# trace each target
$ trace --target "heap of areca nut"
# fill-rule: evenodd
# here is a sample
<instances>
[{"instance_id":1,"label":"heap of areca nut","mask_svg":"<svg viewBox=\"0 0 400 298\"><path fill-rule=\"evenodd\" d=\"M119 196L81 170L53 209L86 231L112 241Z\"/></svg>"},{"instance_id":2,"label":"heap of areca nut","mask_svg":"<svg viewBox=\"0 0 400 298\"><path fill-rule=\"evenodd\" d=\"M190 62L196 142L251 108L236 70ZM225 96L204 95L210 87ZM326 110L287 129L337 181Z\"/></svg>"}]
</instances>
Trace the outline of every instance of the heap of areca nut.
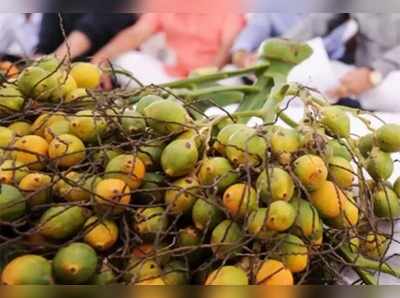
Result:
<instances>
[{"instance_id":1,"label":"heap of areca nut","mask_svg":"<svg viewBox=\"0 0 400 298\"><path fill-rule=\"evenodd\" d=\"M261 45L259 64L245 70L221 73L197 72L187 79L159 86L139 86L132 90L118 89L108 92L98 91L101 70L88 63L64 64L52 57L43 58L22 69L18 77L5 78L0 90L1 121L0 134L0 231L1 281L5 284L109 284L118 283L154 285L286 285L342 282L342 268L351 267L358 273L363 283L378 284L380 271L399 277L400 270L389 266L387 251L392 241L395 219L400 216L400 179L393 185L387 181L392 175L394 164L390 154L400 151L400 125L382 123L382 127L361 138L351 134L350 117L358 117L369 127L368 115L359 111L330 106L309 89L295 84L285 84L285 78L290 69L308 57L312 51L305 45L281 40L272 40ZM283 99L298 97L305 103L302 121L293 121L284 112ZM223 87L217 80L248 73L256 74L257 80L253 86ZM220 106L220 116L208 117L204 112L210 106ZM234 102L240 103L237 111L229 114L222 106ZM264 120L262 125L248 126L248 119L253 116ZM379 229L383 222L392 227L384 231ZM124 75L122 70L108 70L115 75ZM287 124L277 125L279 117Z\"/></svg>"}]
</instances>

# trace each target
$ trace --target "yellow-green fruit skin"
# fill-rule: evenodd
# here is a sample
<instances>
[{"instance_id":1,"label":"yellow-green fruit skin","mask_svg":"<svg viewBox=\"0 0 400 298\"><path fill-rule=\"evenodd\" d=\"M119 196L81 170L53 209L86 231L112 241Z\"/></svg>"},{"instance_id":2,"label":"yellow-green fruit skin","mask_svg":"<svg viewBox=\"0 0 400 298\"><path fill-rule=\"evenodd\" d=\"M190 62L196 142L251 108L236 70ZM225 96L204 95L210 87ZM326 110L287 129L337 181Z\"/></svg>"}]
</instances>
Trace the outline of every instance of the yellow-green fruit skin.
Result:
<instances>
[{"instance_id":1,"label":"yellow-green fruit skin","mask_svg":"<svg viewBox=\"0 0 400 298\"><path fill-rule=\"evenodd\" d=\"M293 153L297 151L300 147L300 139L299 135L297 131L283 128L279 128L274 132L272 133L271 140L271 150L274 155L278 157L282 154L287 153Z\"/></svg>"},{"instance_id":2,"label":"yellow-green fruit skin","mask_svg":"<svg viewBox=\"0 0 400 298\"><path fill-rule=\"evenodd\" d=\"M323 160L319 157L315 155L303 155L297 159L294 163L294 171L297 176L302 184L309 190L313 191L318 189L327 179L328 175L328 170Z\"/></svg>"},{"instance_id":3,"label":"yellow-green fruit skin","mask_svg":"<svg viewBox=\"0 0 400 298\"><path fill-rule=\"evenodd\" d=\"M263 201L267 203L271 201L275 201L279 200L290 201L294 194L295 190L295 186L293 180L289 174L285 170L275 167L269 170L268 175L266 169L261 173L257 179L256 186L257 190L260 192L260 196Z\"/></svg>"},{"instance_id":4,"label":"yellow-green fruit skin","mask_svg":"<svg viewBox=\"0 0 400 298\"><path fill-rule=\"evenodd\" d=\"M100 286L108 285L112 284L116 282L116 275L111 270L108 270L104 271L94 275L90 282L91 285L95 285Z\"/></svg>"},{"instance_id":5,"label":"yellow-green fruit skin","mask_svg":"<svg viewBox=\"0 0 400 298\"><path fill-rule=\"evenodd\" d=\"M170 213L175 214L181 214L190 213L194 204L196 200L196 196L199 190L200 185L198 181L190 177L186 177L178 180L174 182L171 186L172 189L166 191L165 196L165 202Z\"/></svg>"},{"instance_id":6,"label":"yellow-green fruit skin","mask_svg":"<svg viewBox=\"0 0 400 298\"><path fill-rule=\"evenodd\" d=\"M338 217L331 219L327 220L327 221L330 225L340 229L344 229L356 226L358 224L359 218L359 209L355 200L348 195L347 194L347 198L343 203L342 209Z\"/></svg>"},{"instance_id":7,"label":"yellow-green fruit skin","mask_svg":"<svg viewBox=\"0 0 400 298\"><path fill-rule=\"evenodd\" d=\"M220 130L218 134L215 142L213 146L220 154L224 155L225 153L225 147L228 141L232 134L239 130L248 127L244 124L229 124Z\"/></svg>"},{"instance_id":8,"label":"yellow-green fruit skin","mask_svg":"<svg viewBox=\"0 0 400 298\"><path fill-rule=\"evenodd\" d=\"M223 219L223 212L214 205L207 201L202 199L198 199L194 205L192 211L192 218L193 222L197 229L202 230L202 231L207 229L209 231L219 224Z\"/></svg>"},{"instance_id":9,"label":"yellow-green fruit skin","mask_svg":"<svg viewBox=\"0 0 400 298\"><path fill-rule=\"evenodd\" d=\"M212 247L212 250L217 258L222 259L229 255L230 256L234 255L242 249L240 243L242 239L243 235L242 231L237 223L230 220L224 220L215 227L212 233L210 243Z\"/></svg>"},{"instance_id":10,"label":"yellow-green fruit skin","mask_svg":"<svg viewBox=\"0 0 400 298\"><path fill-rule=\"evenodd\" d=\"M163 200L165 195L165 191L161 191L159 188L163 184L165 177L159 173L153 173L149 172L151 173L146 173L142 184L139 190L139 192L135 193L135 197L140 200L142 200L148 202L159 202Z\"/></svg>"},{"instance_id":11,"label":"yellow-green fruit skin","mask_svg":"<svg viewBox=\"0 0 400 298\"><path fill-rule=\"evenodd\" d=\"M156 95L146 95L139 100L136 106L136 111L141 114L143 115L144 113L145 108L146 108L150 105L155 102L161 101L165 100L161 97Z\"/></svg>"},{"instance_id":12,"label":"yellow-green fruit skin","mask_svg":"<svg viewBox=\"0 0 400 298\"><path fill-rule=\"evenodd\" d=\"M384 218L396 218L400 216L400 200L396 193L391 189L387 187L379 189L373 194L374 212L376 216Z\"/></svg>"},{"instance_id":13,"label":"yellow-green fruit skin","mask_svg":"<svg viewBox=\"0 0 400 298\"><path fill-rule=\"evenodd\" d=\"M71 133L78 137L80 139L85 142L96 142L104 133L106 129L107 124L104 118L94 112L89 110L84 110L86 111L81 111L76 113L70 120L70 127Z\"/></svg>"},{"instance_id":14,"label":"yellow-green fruit skin","mask_svg":"<svg viewBox=\"0 0 400 298\"><path fill-rule=\"evenodd\" d=\"M82 88L78 88L76 89L71 91L66 94L64 102L66 103L79 102L79 103L87 101L89 105L90 103L90 101L93 100L88 94L86 89Z\"/></svg>"},{"instance_id":15,"label":"yellow-green fruit skin","mask_svg":"<svg viewBox=\"0 0 400 298\"><path fill-rule=\"evenodd\" d=\"M161 101L156 101L151 104L144 109L144 114L150 127L160 134L165 135L172 134L176 134L183 131L185 125L189 119L189 115L183 106L179 103L175 101L169 100L165 100Z\"/></svg>"},{"instance_id":16,"label":"yellow-green fruit skin","mask_svg":"<svg viewBox=\"0 0 400 298\"><path fill-rule=\"evenodd\" d=\"M71 133L70 126L70 122L67 120L59 120L52 123L45 128L44 135L46 140L50 143L54 138L56 136L67 134Z\"/></svg>"},{"instance_id":17,"label":"yellow-green fruit skin","mask_svg":"<svg viewBox=\"0 0 400 298\"><path fill-rule=\"evenodd\" d=\"M282 252L282 260L288 269L293 273L297 273L302 272L307 269L308 261L309 263L308 249L305 243L298 237L291 234L287 234L284 239L282 245L280 248Z\"/></svg>"},{"instance_id":18,"label":"yellow-green fruit skin","mask_svg":"<svg viewBox=\"0 0 400 298\"><path fill-rule=\"evenodd\" d=\"M121 124L126 133L130 134L132 133L136 133L144 131L146 127L146 123L143 115L136 111L130 110L125 110L122 115L121 120Z\"/></svg>"},{"instance_id":19,"label":"yellow-green fruit skin","mask_svg":"<svg viewBox=\"0 0 400 298\"><path fill-rule=\"evenodd\" d=\"M72 171L65 175L65 180L61 179L53 187L55 194L70 202L83 201L88 201L91 199L91 195L94 191L96 186L102 179L96 176L87 177L83 174Z\"/></svg>"},{"instance_id":20,"label":"yellow-green fruit skin","mask_svg":"<svg viewBox=\"0 0 400 298\"><path fill-rule=\"evenodd\" d=\"M105 251L109 249L117 242L119 233L117 224L114 221L106 219L102 220L94 216L90 218L85 222L84 226L87 230L84 237L84 241L98 251Z\"/></svg>"},{"instance_id":21,"label":"yellow-green fruit skin","mask_svg":"<svg viewBox=\"0 0 400 298\"><path fill-rule=\"evenodd\" d=\"M269 230L276 231L280 232L288 230L294 223L296 218L296 211L292 205L285 201L275 201L269 205L267 215L266 221L266 225Z\"/></svg>"},{"instance_id":22,"label":"yellow-green fruit skin","mask_svg":"<svg viewBox=\"0 0 400 298\"><path fill-rule=\"evenodd\" d=\"M399 179L398 177L393 185L393 189L399 198L400 196L400 176Z\"/></svg>"},{"instance_id":23,"label":"yellow-green fruit skin","mask_svg":"<svg viewBox=\"0 0 400 298\"><path fill-rule=\"evenodd\" d=\"M48 285L52 284L52 270L50 262L41 256L35 255L24 255L14 259L9 263L5 267L1 275L1 280L2 284L11 286L16 285Z\"/></svg>"},{"instance_id":24,"label":"yellow-green fruit skin","mask_svg":"<svg viewBox=\"0 0 400 298\"><path fill-rule=\"evenodd\" d=\"M18 87L25 97L31 97L37 100L45 100L49 99L53 92L59 87L58 80L58 73L51 73L41 68L34 66L32 66L25 69L20 75L17 82Z\"/></svg>"},{"instance_id":25,"label":"yellow-green fruit skin","mask_svg":"<svg viewBox=\"0 0 400 298\"><path fill-rule=\"evenodd\" d=\"M98 259L96 253L89 245L82 243L72 243L67 246L60 249L54 258L52 264L54 275L57 281L58 282L64 284L82 284L86 283L94 276L97 266Z\"/></svg>"},{"instance_id":26,"label":"yellow-green fruit skin","mask_svg":"<svg viewBox=\"0 0 400 298\"><path fill-rule=\"evenodd\" d=\"M39 60L35 61L34 66L38 67L49 72L55 72L60 66L61 68L61 61L58 60L55 56L51 55L48 55L41 57Z\"/></svg>"},{"instance_id":27,"label":"yellow-green fruit skin","mask_svg":"<svg viewBox=\"0 0 400 298\"><path fill-rule=\"evenodd\" d=\"M400 150L400 125L396 124L386 124L379 128L375 133L376 141L378 146L382 151L390 153L399 152Z\"/></svg>"},{"instance_id":28,"label":"yellow-green fruit skin","mask_svg":"<svg viewBox=\"0 0 400 298\"><path fill-rule=\"evenodd\" d=\"M359 150L363 157L367 158L371 152L374 146L375 138L374 139L374 134L371 133L361 137L358 141L358 142L357 146Z\"/></svg>"},{"instance_id":29,"label":"yellow-green fruit skin","mask_svg":"<svg viewBox=\"0 0 400 298\"><path fill-rule=\"evenodd\" d=\"M307 201L302 199L296 198L291 203L294 208L295 208L296 212L296 218L295 222L291 231L295 234L303 238L309 239L310 241L318 239L322 235L323 231L322 221L321 220L319 214L317 210L311 203Z\"/></svg>"},{"instance_id":30,"label":"yellow-green fruit skin","mask_svg":"<svg viewBox=\"0 0 400 298\"><path fill-rule=\"evenodd\" d=\"M155 142L154 144L149 143L138 148L137 156L142 160L145 165L147 170L154 170L159 169L160 165L161 157L162 152L164 148L164 144Z\"/></svg>"},{"instance_id":31,"label":"yellow-green fruit skin","mask_svg":"<svg viewBox=\"0 0 400 298\"><path fill-rule=\"evenodd\" d=\"M23 163L13 160L6 160L0 164L0 183L11 184L17 183L18 184L25 176L29 174L29 171L27 167L25 167Z\"/></svg>"},{"instance_id":32,"label":"yellow-green fruit skin","mask_svg":"<svg viewBox=\"0 0 400 298\"><path fill-rule=\"evenodd\" d=\"M73 135L67 134L63 134L54 139L49 145L49 156L57 166L67 168L78 164L82 162L86 157L86 149L84 143L80 139Z\"/></svg>"},{"instance_id":33,"label":"yellow-green fruit skin","mask_svg":"<svg viewBox=\"0 0 400 298\"><path fill-rule=\"evenodd\" d=\"M228 140L225 147L225 151L226 155L231 162L236 166L246 165L253 166L258 166L264 161L266 157L267 145L266 140L262 137L257 135L256 130L250 128L242 129L238 130L231 135Z\"/></svg>"},{"instance_id":34,"label":"yellow-green fruit skin","mask_svg":"<svg viewBox=\"0 0 400 298\"><path fill-rule=\"evenodd\" d=\"M323 217L330 218L335 218L339 216L344 207L345 202L347 199L345 195L341 189L336 185L332 182L326 180L317 191L311 193L310 199L312 203Z\"/></svg>"},{"instance_id":35,"label":"yellow-green fruit skin","mask_svg":"<svg viewBox=\"0 0 400 298\"><path fill-rule=\"evenodd\" d=\"M19 185L20 190L26 194L27 203L31 206L41 205L46 203L50 201L51 189L51 182L52 178L48 175L37 173L29 174L22 179Z\"/></svg>"},{"instance_id":36,"label":"yellow-green fruit skin","mask_svg":"<svg viewBox=\"0 0 400 298\"><path fill-rule=\"evenodd\" d=\"M24 104L24 99L22 93L13 85L5 85L4 87L0 88L0 113L4 111L7 115L8 114L15 112L21 111L22 108Z\"/></svg>"},{"instance_id":37,"label":"yellow-green fruit skin","mask_svg":"<svg viewBox=\"0 0 400 298\"><path fill-rule=\"evenodd\" d=\"M341 157L348 161L351 161L352 159L352 155L349 151L344 145L340 144L338 140L332 139L327 143L327 147L328 155L336 157Z\"/></svg>"},{"instance_id":38,"label":"yellow-green fruit skin","mask_svg":"<svg viewBox=\"0 0 400 298\"><path fill-rule=\"evenodd\" d=\"M14 142L15 138L15 133L10 129L5 127L1 127L0 125L0 148L5 148L9 146Z\"/></svg>"},{"instance_id":39,"label":"yellow-green fruit skin","mask_svg":"<svg viewBox=\"0 0 400 298\"><path fill-rule=\"evenodd\" d=\"M371 259L377 260L381 260L383 259L386 252L389 244L389 240L383 235L374 233L375 232L370 232L367 236L362 238L360 245L360 250L363 255Z\"/></svg>"},{"instance_id":40,"label":"yellow-green fruit skin","mask_svg":"<svg viewBox=\"0 0 400 298\"><path fill-rule=\"evenodd\" d=\"M195 130L194 129L190 129L185 131L176 137L176 139L190 140L194 141L198 149L200 150L203 143L201 135Z\"/></svg>"},{"instance_id":41,"label":"yellow-green fruit skin","mask_svg":"<svg viewBox=\"0 0 400 298\"><path fill-rule=\"evenodd\" d=\"M239 175L235 172L233 167L227 159L222 157L214 157L205 160L204 159L202 163L198 175L199 180L202 185L215 185L219 191L224 191L228 187L233 184L237 181Z\"/></svg>"},{"instance_id":42,"label":"yellow-green fruit skin","mask_svg":"<svg viewBox=\"0 0 400 298\"><path fill-rule=\"evenodd\" d=\"M62 240L70 237L78 233L83 226L88 215L88 210L78 206L69 207L67 206L58 206L49 208L42 216L40 220L39 226L39 230L40 234L50 239L58 240Z\"/></svg>"},{"instance_id":43,"label":"yellow-green fruit skin","mask_svg":"<svg viewBox=\"0 0 400 298\"><path fill-rule=\"evenodd\" d=\"M205 285L210 286L245 286L249 284L249 281L246 273L241 269L237 267L231 266L224 266L217 269L210 274L207 279Z\"/></svg>"},{"instance_id":44,"label":"yellow-green fruit skin","mask_svg":"<svg viewBox=\"0 0 400 298\"><path fill-rule=\"evenodd\" d=\"M389 154L379 150L373 150L367 160L367 164L366 167L368 172L373 179L378 180L386 180L390 178L394 170L393 160Z\"/></svg>"},{"instance_id":45,"label":"yellow-green fruit skin","mask_svg":"<svg viewBox=\"0 0 400 298\"><path fill-rule=\"evenodd\" d=\"M12 221L17 219L24 215L26 210L26 203L24 198L22 194L18 189L13 186L5 184L0 184L0 221Z\"/></svg>"},{"instance_id":46,"label":"yellow-green fruit skin","mask_svg":"<svg viewBox=\"0 0 400 298\"><path fill-rule=\"evenodd\" d=\"M246 228L249 233L259 239L266 239L271 238L275 234L278 232L270 230L269 230L266 225L267 216L268 210L267 208L259 208L258 210L254 211L249 215Z\"/></svg>"},{"instance_id":47,"label":"yellow-green fruit skin","mask_svg":"<svg viewBox=\"0 0 400 298\"><path fill-rule=\"evenodd\" d=\"M164 267L163 275L162 273L162 279L164 280L165 284L170 286L187 285L189 281L188 277L190 272L189 271L189 270L183 261L175 260L170 262Z\"/></svg>"},{"instance_id":48,"label":"yellow-green fruit skin","mask_svg":"<svg viewBox=\"0 0 400 298\"><path fill-rule=\"evenodd\" d=\"M328 177L331 181L335 182L338 186L344 189L350 188L352 186L354 177L354 170L349 161L341 157L331 157L329 161L329 166Z\"/></svg>"},{"instance_id":49,"label":"yellow-green fruit skin","mask_svg":"<svg viewBox=\"0 0 400 298\"><path fill-rule=\"evenodd\" d=\"M145 259L133 256L130 260L127 268L127 272L123 275L125 280L130 283L134 283L148 280L154 278L159 278L162 274L162 270L160 264L153 258L149 258Z\"/></svg>"},{"instance_id":50,"label":"yellow-green fruit skin","mask_svg":"<svg viewBox=\"0 0 400 298\"><path fill-rule=\"evenodd\" d=\"M142 160L135 155L123 154L115 157L108 163L105 170L107 178L114 178L123 180L127 184L131 190L135 190L142 184L145 173L146 173L145 166Z\"/></svg>"},{"instance_id":51,"label":"yellow-green fruit skin","mask_svg":"<svg viewBox=\"0 0 400 298\"><path fill-rule=\"evenodd\" d=\"M256 192L254 188L246 184L242 183L238 183L231 186L225 190L223 197L223 204L232 217L244 217L253 211L257 209L258 205L257 196Z\"/></svg>"},{"instance_id":52,"label":"yellow-green fruit skin","mask_svg":"<svg viewBox=\"0 0 400 298\"><path fill-rule=\"evenodd\" d=\"M350 133L350 119L346 113L341 108L334 106L330 106L322 108L322 116L321 121L324 126L328 129L328 131L339 137L348 137Z\"/></svg>"},{"instance_id":53,"label":"yellow-green fruit skin","mask_svg":"<svg viewBox=\"0 0 400 298\"><path fill-rule=\"evenodd\" d=\"M197 148L194 142L189 140L175 140L166 146L162 153L161 158L161 165L164 171L168 176L173 177L180 177L188 174L193 171L196 165L199 156Z\"/></svg>"},{"instance_id":54,"label":"yellow-green fruit skin","mask_svg":"<svg viewBox=\"0 0 400 298\"><path fill-rule=\"evenodd\" d=\"M80 63L74 63L72 66L70 74L72 76L76 83L78 88L94 89L98 87L100 83L101 73L102 75L101 71L96 65L88 63L78 62Z\"/></svg>"},{"instance_id":55,"label":"yellow-green fruit skin","mask_svg":"<svg viewBox=\"0 0 400 298\"><path fill-rule=\"evenodd\" d=\"M149 234L156 234L165 231L168 227L168 219L166 215L166 210L162 207L147 207L137 211L134 217L134 227L137 232L142 235Z\"/></svg>"}]
</instances>

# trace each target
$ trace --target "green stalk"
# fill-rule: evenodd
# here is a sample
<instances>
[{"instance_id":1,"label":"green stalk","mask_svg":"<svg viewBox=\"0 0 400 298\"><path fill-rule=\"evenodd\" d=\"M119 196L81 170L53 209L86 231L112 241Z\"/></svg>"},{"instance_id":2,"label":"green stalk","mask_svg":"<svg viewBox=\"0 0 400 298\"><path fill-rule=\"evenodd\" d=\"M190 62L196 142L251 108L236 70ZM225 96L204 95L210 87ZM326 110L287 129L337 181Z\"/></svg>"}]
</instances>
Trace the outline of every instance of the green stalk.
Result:
<instances>
[{"instance_id":1,"label":"green stalk","mask_svg":"<svg viewBox=\"0 0 400 298\"><path fill-rule=\"evenodd\" d=\"M237 111L241 112L243 111L256 110L262 108L263 105L266 101L273 86L273 81L270 77L264 76L260 76L254 86L254 87L259 88L259 92L255 94L251 94L245 97L241 103Z\"/></svg>"},{"instance_id":2,"label":"green stalk","mask_svg":"<svg viewBox=\"0 0 400 298\"><path fill-rule=\"evenodd\" d=\"M367 271L361 268L357 267L354 268L354 269L362 280L368 285L377 285L378 283L377 278ZM342 255L347 262L353 262L354 258L352 258L351 253L346 249L341 248L340 251Z\"/></svg>"},{"instance_id":3,"label":"green stalk","mask_svg":"<svg viewBox=\"0 0 400 298\"><path fill-rule=\"evenodd\" d=\"M246 68L239 70L220 72L211 74L203 75L191 78L170 82L160 85L161 86L167 88L182 88L189 87L194 84L198 84L217 81L233 77L254 73L258 71L267 69L269 66L269 64L265 62L264 63L258 64L254 66Z\"/></svg>"},{"instance_id":4,"label":"green stalk","mask_svg":"<svg viewBox=\"0 0 400 298\"><path fill-rule=\"evenodd\" d=\"M254 86L240 85L238 86L218 86L190 91L186 94L184 92L183 96L196 97L200 96L211 95L210 96L216 93L228 92L233 91L237 91L247 93L256 93L260 91L259 87Z\"/></svg>"},{"instance_id":5,"label":"green stalk","mask_svg":"<svg viewBox=\"0 0 400 298\"><path fill-rule=\"evenodd\" d=\"M293 128L297 128L298 127L298 123L287 115L286 113L282 112L279 114L279 118L289 126Z\"/></svg>"},{"instance_id":6,"label":"green stalk","mask_svg":"<svg viewBox=\"0 0 400 298\"><path fill-rule=\"evenodd\" d=\"M400 268L398 268L391 266L386 263L383 262L383 263L376 261L368 259L358 254L355 254L351 252L346 248L342 248L341 251L348 258L349 262L353 263L354 266L363 269L371 270L380 272L388 274L398 278L400 278Z\"/></svg>"}]
</instances>

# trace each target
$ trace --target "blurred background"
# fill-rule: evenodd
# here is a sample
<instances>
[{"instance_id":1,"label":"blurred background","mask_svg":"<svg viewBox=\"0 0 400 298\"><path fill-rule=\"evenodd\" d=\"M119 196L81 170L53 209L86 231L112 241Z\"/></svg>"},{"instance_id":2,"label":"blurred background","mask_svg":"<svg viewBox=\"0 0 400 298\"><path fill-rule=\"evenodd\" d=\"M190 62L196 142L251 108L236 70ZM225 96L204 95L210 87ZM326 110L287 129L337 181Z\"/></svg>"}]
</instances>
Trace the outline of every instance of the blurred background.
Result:
<instances>
[{"instance_id":1,"label":"blurred background","mask_svg":"<svg viewBox=\"0 0 400 298\"><path fill-rule=\"evenodd\" d=\"M397 82L400 77L400 13L370 13L375 6L367 1L362 8L359 1L335 1L336 9L326 4L318 5L312 1L298 1L295 6L286 6L293 11L279 12L283 2L269 1L213 1L209 0L197 1L172 0L168 1L152 0L139 2L118 0L114 1L97 1L90 13L63 12L37 13L0 13L0 49L1 69L6 69L14 62L51 54L61 59L90 61L99 65L111 63L128 71L144 84L157 84L182 78L198 72L246 68L257 62L257 50L263 41L273 38L287 38L308 42L315 54L305 62L294 69L289 80L299 82L322 92L332 103L376 111L400 111L400 105L397 95L400 91ZM82 11L91 1L85 1L84 7L79 1L44 1L32 3L41 4L42 11ZM133 89L136 85L125 76L103 84L106 89L114 84ZM229 80L225 84L252 83L252 77L244 77L239 80ZM366 11L361 13L334 13L339 8L358 9ZM311 7L319 13L309 13ZM386 8L392 4L389 0Z\"/></svg>"}]
</instances>

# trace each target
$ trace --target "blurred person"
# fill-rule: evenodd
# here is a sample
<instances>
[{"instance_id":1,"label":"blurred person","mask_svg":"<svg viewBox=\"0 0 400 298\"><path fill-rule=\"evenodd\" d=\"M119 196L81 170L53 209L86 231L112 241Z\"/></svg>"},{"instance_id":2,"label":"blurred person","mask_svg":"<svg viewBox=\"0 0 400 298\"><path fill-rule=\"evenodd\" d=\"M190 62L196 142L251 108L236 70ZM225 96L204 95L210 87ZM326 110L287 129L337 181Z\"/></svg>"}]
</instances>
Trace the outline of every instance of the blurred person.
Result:
<instances>
[{"instance_id":1,"label":"blurred person","mask_svg":"<svg viewBox=\"0 0 400 298\"><path fill-rule=\"evenodd\" d=\"M351 13L349 22L353 22L356 26L354 39L354 65L350 65L335 61L331 63L334 73L338 75L339 79L339 84L326 92L332 99L340 102L341 99L356 99L359 106L364 109L379 111L389 111L393 112L400 111L400 102L397 97L400 92L400 54L400 14L387 14ZM311 16L294 30L285 36L299 40L308 40L318 35L321 28L326 28L328 24L328 19L315 16ZM346 43L348 39L342 36L342 42Z\"/></svg>"},{"instance_id":2,"label":"blurred person","mask_svg":"<svg viewBox=\"0 0 400 298\"><path fill-rule=\"evenodd\" d=\"M36 55L50 54L54 54L61 59L69 55L72 60L91 56L94 54L122 30L134 24L137 18L135 14L96 14L92 13L84 14L66 14L44 14L40 30L39 39L39 43L36 50ZM67 37L66 41L63 33L63 29Z\"/></svg>"},{"instance_id":3,"label":"blurred person","mask_svg":"<svg viewBox=\"0 0 400 298\"><path fill-rule=\"evenodd\" d=\"M238 14L230 14L218 12L212 14L186 13L150 13L143 15L137 23L122 32L96 54L92 61L98 65L110 60L116 65L128 70L140 81L145 84L156 83L162 83L187 76L194 70L206 67L222 68L230 60L230 50L235 38L243 27L245 22L244 17ZM169 61L163 62L158 59L137 51L143 43L155 34L160 32L164 34L167 47L173 55ZM120 84L127 84L132 80L119 76ZM109 81L105 80L105 84L109 86Z\"/></svg>"},{"instance_id":4,"label":"blurred person","mask_svg":"<svg viewBox=\"0 0 400 298\"><path fill-rule=\"evenodd\" d=\"M16 60L22 58L31 57L38 42L39 28L42 15L38 13L0 13L0 54L3 60Z\"/></svg>"},{"instance_id":5,"label":"blurred person","mask_svg":"<svg viewBox=\"0 0 400 298\"><path fill-rule=\"evenodd\" d=\"M298 14L272 13L256 13L248 15L248 20L246 26L236 39L231 51L232 55L232 61L235 66L242 68L249 66L254 63L255 63L257 54L256 53L258 48L265 39L282 36L284 34L294 26L302 19L302 15Z\"/></svg>"},{"instance_id":6,"label":"blurred person","mask_svg":"<svg viewBox=\"0 0 400 298\"><path fill-rule=\"evenodd\" d=\"M251 15L245 29L241 32L232 49L232 59L234 64L239 68L247 67L255 63L257 58L257 51L262 42L270 38L277 37L285 37L298 27L302 27L303 19L306 23L308 19L306 14L267 13L263 14L257 14ZM321 37L328 55L333 59L338 59L342 58L345 52L341 40L343 28L338 29L347 19L345 14L320 14L318 19L326 20L326 26L321 26L317 28L313 28L315 36Z\"/></svg>"}]
</instances>

